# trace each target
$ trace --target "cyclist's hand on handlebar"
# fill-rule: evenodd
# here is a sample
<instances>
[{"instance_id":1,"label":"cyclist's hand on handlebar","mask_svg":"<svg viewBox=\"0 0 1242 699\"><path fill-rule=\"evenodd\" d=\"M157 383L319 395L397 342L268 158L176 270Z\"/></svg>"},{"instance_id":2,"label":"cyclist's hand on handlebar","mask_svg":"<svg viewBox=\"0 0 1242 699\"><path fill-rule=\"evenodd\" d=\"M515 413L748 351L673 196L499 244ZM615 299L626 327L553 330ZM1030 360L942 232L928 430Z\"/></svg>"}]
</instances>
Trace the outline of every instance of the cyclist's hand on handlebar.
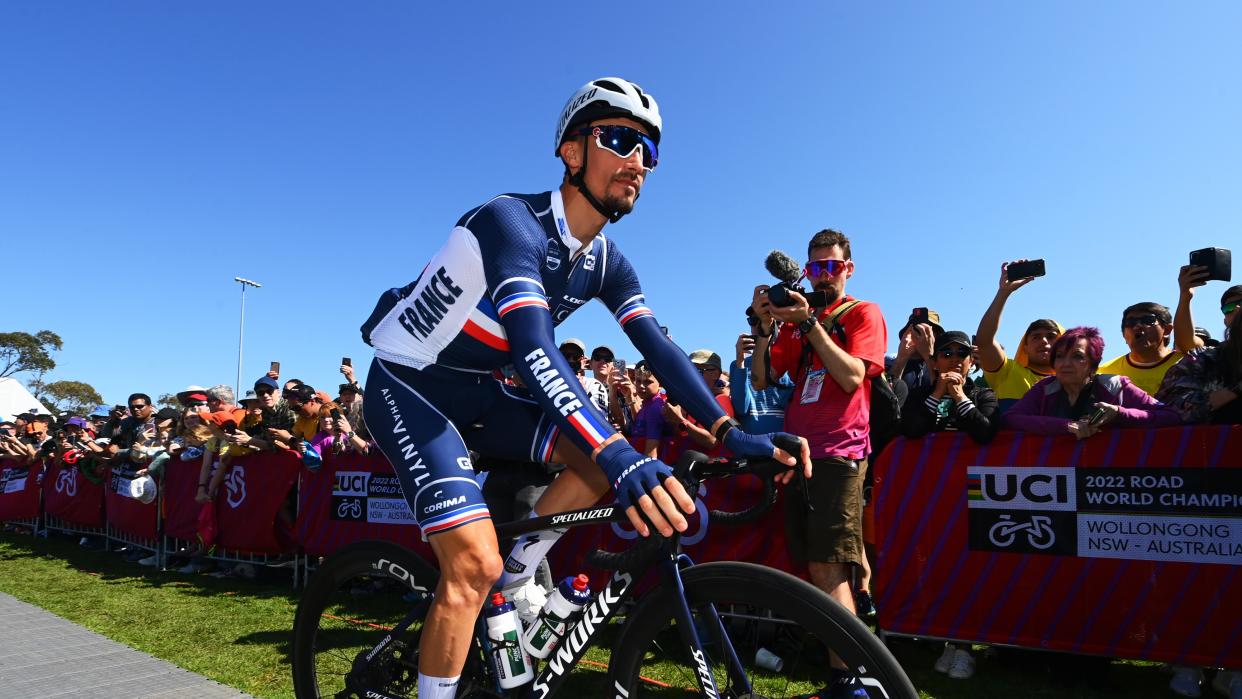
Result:
<instances>
[{"instance_id":1,"label":"cyclist's hand on handlebar","mask_svg":"<svg viewBox=\"0 0 1242 699\"><path fill-rule=\"evenodd\" d=\"M637 501L637 506L628 506L625 511L630 523L639 534L645 537L650 535L649 522L655 526L664 537L672 536L674 529L679 532L684 532L689 525L683 513L689 514L694 512L696 508L694 500L689 495L680 481L670 476L664 478L661 484L651 489L650 494L642 494Z\"/></svg>"},{"instance_id":2,"label":"cyclist's hand on handlebar","mask_svg":"<svg viewBox=\"0 0 1242 699\"><path fill-rule=\"evenodd\" d=\"M777 476L776 481L786 485L793 477L795 468L801 463L804 476L809 479L812 474L809 445L805 439L786 433L771 433L759 435L747 434L739 428L734 428L725 434L724 445L737 457L772 458L792 468Z\"/></svg>"},{"instance_id":3,"label":"cyclist's hand on handlebar","mask_svg":"<svg viewBox=\"0 0 1242 699\"><path fill-rule=\"evenodd\" d=\"M664 536L671 536L674 529L684 532L688 525L683 513L689 514L695 511L695 503L678 480L672 477L672 471L670 467L656 459L639 455L636 451L626 448L608 463L600 465L613 481L612 485L617 495L617 500L637 532L644 537L650 534L649 520Z\"/></svg>"}]
</instances>

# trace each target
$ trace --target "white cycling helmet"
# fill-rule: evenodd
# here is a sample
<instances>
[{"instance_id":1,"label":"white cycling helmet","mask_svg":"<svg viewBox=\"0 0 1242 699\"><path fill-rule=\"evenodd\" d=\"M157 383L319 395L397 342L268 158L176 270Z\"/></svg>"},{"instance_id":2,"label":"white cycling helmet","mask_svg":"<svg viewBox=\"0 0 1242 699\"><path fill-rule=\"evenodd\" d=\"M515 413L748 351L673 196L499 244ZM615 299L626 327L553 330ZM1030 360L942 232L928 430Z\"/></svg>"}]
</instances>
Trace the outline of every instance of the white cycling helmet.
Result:
<instances>
[{"instance_id":1,"label":"white cycling helmet","mask_svg":"<svg viewBox=\"0 0 1242 699\"><path fill-rule=\"evenodd\" d=\"M635 119L648 127L652 140L659 144L662 123L657 103L652 96L646 93L636 84L621 78L605 77L590 81L577 90L567 102L558 119L553 155L559 155L559 147L572 127L600 119L620 116Z\"/></svg>"}]
</instances>

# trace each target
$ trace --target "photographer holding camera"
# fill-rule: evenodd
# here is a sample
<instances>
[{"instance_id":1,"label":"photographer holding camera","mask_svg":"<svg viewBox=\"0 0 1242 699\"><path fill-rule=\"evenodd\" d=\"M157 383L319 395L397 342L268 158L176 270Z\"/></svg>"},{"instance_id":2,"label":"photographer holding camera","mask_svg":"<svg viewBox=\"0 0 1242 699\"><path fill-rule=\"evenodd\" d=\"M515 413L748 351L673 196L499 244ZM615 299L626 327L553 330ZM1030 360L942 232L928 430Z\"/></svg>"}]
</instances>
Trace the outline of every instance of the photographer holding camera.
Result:
<instances>
[{"instance_id":1,"label":"photographer holding camera","mask_svg":"<svg viewBox=\"0 0 1242 699\"><path fill-rule=\"evenodd\" d=\"M751 308L756 339L751 368L752 386L758 391L775 384L778 377L789 373L795 385L785 416L786 429L809 440L814 475L805 481L806 498L787 499L786 536L794 558L807 563L812 582L851 611L856 611L850 579L863 560L862 517L864 476L870 447L871 380L883 371L887 330L878 305L846 296L846 282L855 272L848 237L830 228L815 234L809 242L805 273L822 307L810 307L805 293L761 285L755 288ZM833 658L834 667L843 668L838 659Z\"/></svg>"}]
</instances>

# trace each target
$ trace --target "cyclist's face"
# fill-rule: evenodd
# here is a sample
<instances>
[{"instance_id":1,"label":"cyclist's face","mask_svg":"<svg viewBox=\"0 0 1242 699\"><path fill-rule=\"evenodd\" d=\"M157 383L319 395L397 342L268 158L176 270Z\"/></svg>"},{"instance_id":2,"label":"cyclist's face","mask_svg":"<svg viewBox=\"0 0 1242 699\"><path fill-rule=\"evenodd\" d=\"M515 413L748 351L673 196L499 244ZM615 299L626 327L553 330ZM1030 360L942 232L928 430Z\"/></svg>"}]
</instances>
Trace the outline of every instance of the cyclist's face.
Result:
<instances>
[{"instance_id":1,"label":"cyclist's face","mask_svg":"<svg viewBox=\"0 0 1242 699\"><path fill-rule=\"evenodd\" d=\"M590 150L586 157L587 169L584 178L589 190L608 208L626 213L632 210L641 190L647 171L643 168L641 149L636 149L628 158L622 158L608 148L599 147L593 138L584 135L577 142L580 148ZM637 121L626 118L610 118L592 122L591 126L617 124L631 127L647 133L646 128Z\"/></svg>"}]
</instances>

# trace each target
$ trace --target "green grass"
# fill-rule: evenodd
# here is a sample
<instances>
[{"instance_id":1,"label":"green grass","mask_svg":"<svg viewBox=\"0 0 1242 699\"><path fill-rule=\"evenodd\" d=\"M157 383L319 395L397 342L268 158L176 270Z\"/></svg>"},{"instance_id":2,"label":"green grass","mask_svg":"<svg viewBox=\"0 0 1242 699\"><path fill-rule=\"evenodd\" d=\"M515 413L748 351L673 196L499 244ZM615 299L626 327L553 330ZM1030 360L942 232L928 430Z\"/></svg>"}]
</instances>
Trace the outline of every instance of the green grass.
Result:
<instances>
[{"instance_id":1,"label":"green grass","mask_svg":"<svg viewBox=\"0 0 1242 699\"><path fill-rule=\"evenodd\" d=\"M152 655L259 697L292 697L289 659L291 630L297 599L286 577L254 582L156 571L125 562L115 554L86 550L63 538L40 539L6 532L0 535L0 590ZM1134 697L1168 698L1168 676L1151 664L1113 661L1104 673L1084 667L1048 669L1045 656L1038 654L1009 654L993 660L977 656L979 669L972 681L953 681L930 670L939 652L939 644L894 640L892 648L923 696L935 699L958 697L1001 697L1023 699ZM561 694L579 699L606 695L607 683L601 667L580 666ZM649 674L682 688L693 682L684 669L670 665L653 668ZM587 654L590 661L607 664L607 641ZM1088 686L1083 679L1103 677L1101 686Z\"/></svg>"}]
</instances>

